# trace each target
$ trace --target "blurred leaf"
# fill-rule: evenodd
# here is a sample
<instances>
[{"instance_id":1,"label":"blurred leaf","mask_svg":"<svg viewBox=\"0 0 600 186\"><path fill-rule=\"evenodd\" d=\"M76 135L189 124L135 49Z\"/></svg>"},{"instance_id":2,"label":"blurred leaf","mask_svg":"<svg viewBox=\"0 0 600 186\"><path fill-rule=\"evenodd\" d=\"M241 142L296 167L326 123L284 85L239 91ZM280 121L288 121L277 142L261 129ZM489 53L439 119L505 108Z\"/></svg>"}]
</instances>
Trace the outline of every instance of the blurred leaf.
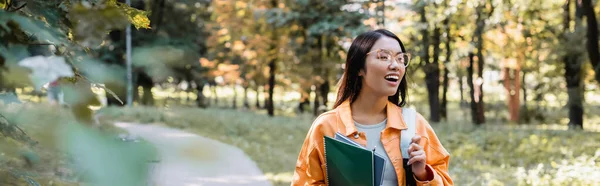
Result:
<instances>
[{"instance_id":1,"label":"blurred leaf","mask_svg":"<svg viewBox=\"0 0 600 186\"><path fill-rule=\"evenodd\" d=\"M144 28L150 28L150 21L148 17L148 12L141 10L136 9L122 3L119 3L119 5L125 12L129 21L130 22L137 28L135 29Z\"/></svg>"},{"instance_id":2,"label":"blurred leaf","mask_svg":"<svg viewBox=\"0 0 600 186\"><path fill-rule=\"evenodd\" d=\"M0 9L5 9L5 8L7 5L8 1L6 0L0 0Z\"/></svg>"},{"instance_id":3,"label":"blurred leaf","mask_svg":"<svg viewBox=\"0 0 600 186\"><path fill-rule=\"evenodd\" d=\"M64 57L52 56L47 57L41 56L36 56L32 57L29 57L22 60L19 63L20 66L26 67L32 70L30 77L33 83L36 90L40 90L44 84L49 83L54 81L60 77L70 77L74 75L74 74L71 68L65 61Z\"/></svg>"},{"instance_id":4,"label":"blurred leaf","mask_svg":"<svg viewBox=\"0 0 600 186\"><path fill-rule=\"evenodd\" d=\"M114 64L107 64L84 55L80 56L82 60L73 64L76 69L93 83L108 84L120 84L121 86L125 86L124 80L126 76L125 70L122 66Z\"/></svg>"},{"instance_id":5,"label":"blurred leaf","mask_svg":"<svg viewBox=\"0 0 600 186\"><path fill-rule=\"evenodd\" d=\"M61 87L64 92L64 97L65 102L74 107L79 107L86 108L89 106L100 106L101 104L97 97L91 90L91 86L90 82L86 81L79 76L74 77L70 82L61 82ZM83 118L87 118L86 121L90 119L85 115L76 115L76 117Z\"/></svg>"},{"instance_id":6,"label":"blurred leaf","mask_svg":"<svg viewBox=\"0 0 600 186\"><path fill-rule=\"evenodd\" d=\"M93 186L104 186L108 185L115 186L128 186L143 185L148 178L149 162L156 154L152 147L144 143L122 142L115 137L111 137L81 125L71 124L65 129L63 141L67 151L75 160L77 168L87 173L86 177L88 182Z\"/></svg>"},{"instance_id":7,"label":"blurred leaf","mask_svg":"<svg viewBox=\"0 0 600 186\"><path fill-rule=\"evenodd\" d=\"M18 24L19 28L31 35L36 37L40 41L47 42L58 45L66 44L67 42L65 38L65 34L61 34L60 30L51 27L43 22L26 17L13 13L8 12L0 11L0 27L11 32L11 28L7 25L9 21L13 21Z\"/></svg>"},{"instance_id":8,"label":"blurred leaf","mask_svg":"<svg viewBox=\"0 0 600 186\"><path fill-rule=\"evenodd\" d=\"M124 29L127 25L127 20L126 16L118 7L112 6L103 6L87 7L81 4L77 4L73 6L68 15L69 20L74 23L73 33L75 40L79 41L83 45L89 47L98 47L102 42L109 31L115 29Z\"/></svg>"}]
</instances>

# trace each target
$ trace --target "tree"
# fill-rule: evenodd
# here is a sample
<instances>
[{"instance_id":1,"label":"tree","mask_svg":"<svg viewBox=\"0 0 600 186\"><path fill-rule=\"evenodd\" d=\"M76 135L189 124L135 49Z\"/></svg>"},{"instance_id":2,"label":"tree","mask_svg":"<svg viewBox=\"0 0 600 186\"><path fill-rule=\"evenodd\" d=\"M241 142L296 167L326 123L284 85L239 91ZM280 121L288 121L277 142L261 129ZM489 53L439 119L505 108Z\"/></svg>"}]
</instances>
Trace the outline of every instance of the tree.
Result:
<instances>
[{"instance_id":1,"label":"tree","mask_svg":"<svg viewBox=\"0 0 600 186\"><path fill-rule=\"evenodd\" d=\"M475 47L476 51L469 54L469 60L468 75L467 77L469 86L471 90L471 108L473 124L474 123L478 125L485 123L483 92L483 79L484 57L483 52L484 48L483 39L484 30L486 25L485 20L493 14L494 10L494 6L486 0L477 6L476 10L477 14L475 22L476 24L476 28L474 32L472 42ZM473 78L475 66L476 64L477 76L474 80ZM476 54L477 63L474 62ZM485 12L488 15L484 15Z\"/></svg>"},{"instance_id":2,"label":"tree","mask_svg":"<svg viewBox=\"0 0 600 186\"><path fill-rule=\"evenodd\" d=\"M573 129L582 128L583 126L583 97L582 68L583 61L581 56L583 55L583 49L578 47L569 47L566 51L564 59L564 65L565 73L564 75L567 86L568 101L567 106L569 110L569 128ZM582 34L583 30L582 21L583 13L582 4L575 1L575 15L574 22L575 20L574 28L570 26L572 19L570 15L572 5L570 0L567 1L564 7L564 21L563 25L564 33L564 41L570 46L575 46L579 43L583 42Z\"/></svg>"},{"instance_id":3,"label":"tree","mask_svg":"<svg viewBox=\"0 0 600 186\"><path fill-rule=\"evenodd\" d=\"M598 32L598 25L596 17L594 10L594 7L591 0L581 0L581 8L582 14L586 17L587 25L587 52L591 63L594 69L595 73L595 78L598 83L600 83L600 54L598 40L599 39Z\"/></svg>"}]
</instances>

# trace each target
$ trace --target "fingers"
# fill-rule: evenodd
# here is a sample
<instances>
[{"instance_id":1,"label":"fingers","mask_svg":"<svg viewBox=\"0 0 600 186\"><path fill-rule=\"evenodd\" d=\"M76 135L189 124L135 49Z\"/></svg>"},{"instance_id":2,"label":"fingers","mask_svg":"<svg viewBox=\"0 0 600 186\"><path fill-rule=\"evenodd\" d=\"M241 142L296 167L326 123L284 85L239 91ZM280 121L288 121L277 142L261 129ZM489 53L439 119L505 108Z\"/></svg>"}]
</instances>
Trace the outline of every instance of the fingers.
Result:
<instances>
[{"instance_id":1,"label":"fingers","mask_svg":"<svg viewBox=\"0 0 600 186\"><path fill-rule=\"evenodd\" d=\"M416 135L411 139L411 143L415 143L420 144L421 136L419 135L414 134Z\"/></svg>"},{"instance_id":2,"label":"fingers","mask_svg":"<svg viewBox=\"0 0 600 186\"><path fill-rule=\"evenodd\" d=\"M420 162L424 163L426 158L425 154L424 153L416 156L413 156L413 157L409 159L408 164L409 165L411 165L416 162Z\"/></svg>"},{"instance_id":3,"label":"fingers","mask_svg":"<svg viewBox=\"0 0 600 186\"><path fill-rule=\"evenodd\" d=\"M409 147L408 152L411 153L415 151L418 151L423 150L423 146L422 148L418 143L412 143Z\"/></svg>"}]
</instances>

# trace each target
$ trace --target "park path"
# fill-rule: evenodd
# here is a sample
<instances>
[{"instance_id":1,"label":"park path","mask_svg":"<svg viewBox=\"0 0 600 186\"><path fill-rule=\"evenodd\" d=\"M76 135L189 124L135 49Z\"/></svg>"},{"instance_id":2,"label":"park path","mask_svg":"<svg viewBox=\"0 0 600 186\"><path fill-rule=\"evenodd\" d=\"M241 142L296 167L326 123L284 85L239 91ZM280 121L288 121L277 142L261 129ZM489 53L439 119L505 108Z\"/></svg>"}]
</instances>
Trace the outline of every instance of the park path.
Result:
<instances>
[{"instance_id":1,"label":"park path","mask_svg":"<svg viewBox=\"0 0 600 186\"><path fill-rule=\"evenodd\" d=\"M128 131L130 135L141 138L155 145L158 150L160 157L160 161L154 166L152 180L153 186L210 186L214 185L225 186L270 186L272 185L253 161L241 150L235 147L210 139L201 136L176 129L156 125L118 122L115 125Z\"/></svg>"}]
</instances>

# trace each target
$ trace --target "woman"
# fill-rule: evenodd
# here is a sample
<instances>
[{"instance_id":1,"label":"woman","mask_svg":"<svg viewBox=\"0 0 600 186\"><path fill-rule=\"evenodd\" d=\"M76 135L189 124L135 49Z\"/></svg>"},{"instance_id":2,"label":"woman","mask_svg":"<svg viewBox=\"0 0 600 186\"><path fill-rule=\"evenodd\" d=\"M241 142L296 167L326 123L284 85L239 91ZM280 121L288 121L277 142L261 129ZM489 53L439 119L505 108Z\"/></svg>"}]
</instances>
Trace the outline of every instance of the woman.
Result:
<instances>
[{"instance_id":1,"label":"woman","mask_svg":"<svg viewBox=\"0 0 600 186\"><path fill-rule=\"evenodd\" d=\"M340 132L369 149L375 148L376 152L385 156L388 160L385 168L383 185L453 185L453 181L448 174L449 153L443 147L432 128L424 118L417 113L415 125L416 133L408 150L410 157L402 157L400 147L400 135L402 130L407 128L402 117L402 107L406 102L407 86L405 74L410 58L399 38L389 31L381 29L361 34L354 40L348 52L345 71L340 83L334 110L321 114L314 122L307 135L298 158L292 185L326 185L326 171L324 151L324 136L332 137L336 132ZM408 159L407 164L402 159Z\"/></svg>"}]
</instances>

